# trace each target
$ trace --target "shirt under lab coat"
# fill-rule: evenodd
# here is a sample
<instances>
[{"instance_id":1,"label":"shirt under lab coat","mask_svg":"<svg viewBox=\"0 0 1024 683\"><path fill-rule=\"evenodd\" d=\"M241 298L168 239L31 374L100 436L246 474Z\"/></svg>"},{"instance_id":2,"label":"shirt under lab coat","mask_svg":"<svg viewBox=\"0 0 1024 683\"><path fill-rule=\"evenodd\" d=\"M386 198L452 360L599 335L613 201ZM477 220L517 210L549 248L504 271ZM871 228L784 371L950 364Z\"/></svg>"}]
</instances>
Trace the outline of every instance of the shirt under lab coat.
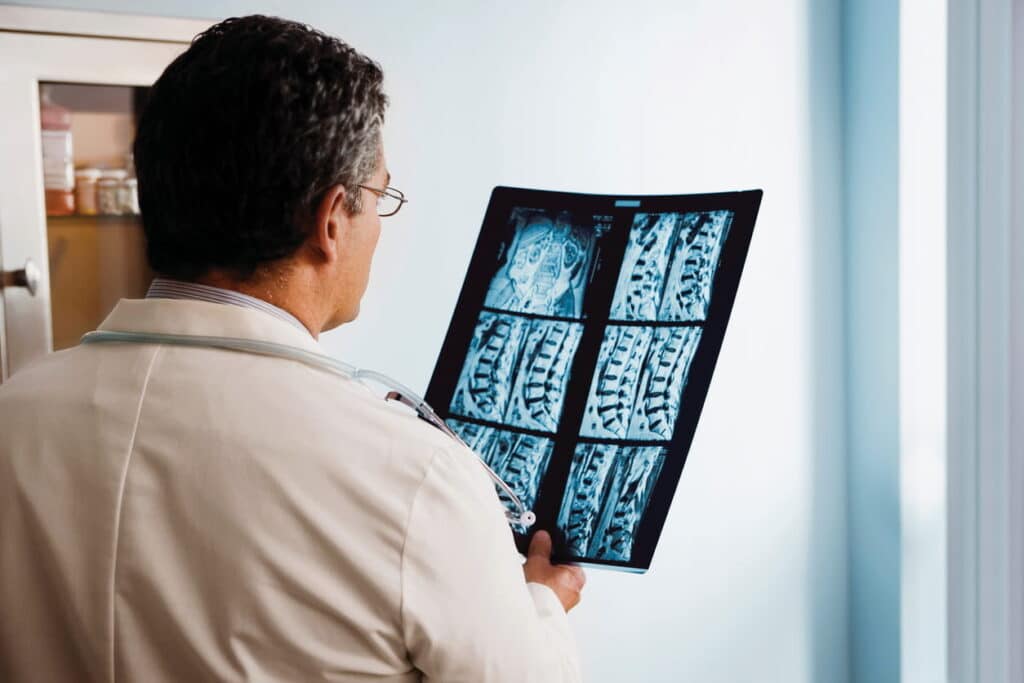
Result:
<instances>
[{"instance_id":1,"label":"shirt under lab coat","mask_svg":"<svg viewBox=\"0 0 1024 683\"><path fill-rule=\"evenodd\" d=\"M470 451L356 383L292 361L230 351L152 345L104 344L61 351L17 373L0 390L0 681L467 681L578 681L579 666L566 615L548 587L524 582L521 563L492 484ZM100 329L236 337L270 341L323 352L310 336L260 311L200 301L122 300Z\"/></svg>"}]
</instances>

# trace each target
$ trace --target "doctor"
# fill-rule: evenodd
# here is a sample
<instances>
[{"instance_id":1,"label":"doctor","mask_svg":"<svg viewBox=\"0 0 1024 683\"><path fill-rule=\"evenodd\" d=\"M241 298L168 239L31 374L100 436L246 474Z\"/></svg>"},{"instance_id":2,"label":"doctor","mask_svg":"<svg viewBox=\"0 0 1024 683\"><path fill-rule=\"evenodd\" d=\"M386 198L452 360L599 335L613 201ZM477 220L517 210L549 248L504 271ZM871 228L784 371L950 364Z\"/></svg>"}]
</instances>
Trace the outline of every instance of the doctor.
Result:
<instances>
[{"instance_id":1,"label":"doctor","mask_svg":"<svg viewBox=\"0 0 1024 683\"><path fill-rule=\"evenodd\" d=\"M360 385L299 362L238 351L147 343L85 344L56 354L18 373L0 391L0 681L29 681L577 681L581 676L566 614L578 601L584 578L580 569L550 565L550 539L539 532L523 566L492 484L470 451ZM386 104L380 67L340 41L293 22L255 16L228 20L202 33L156 82L138 128L135 153L149 261L159 276L145 300L122 300L100 330L244 338L318 352L317 335L357 317L382 219L404 204L385 167L380 129Z\"/></svg>"}]
</instances>

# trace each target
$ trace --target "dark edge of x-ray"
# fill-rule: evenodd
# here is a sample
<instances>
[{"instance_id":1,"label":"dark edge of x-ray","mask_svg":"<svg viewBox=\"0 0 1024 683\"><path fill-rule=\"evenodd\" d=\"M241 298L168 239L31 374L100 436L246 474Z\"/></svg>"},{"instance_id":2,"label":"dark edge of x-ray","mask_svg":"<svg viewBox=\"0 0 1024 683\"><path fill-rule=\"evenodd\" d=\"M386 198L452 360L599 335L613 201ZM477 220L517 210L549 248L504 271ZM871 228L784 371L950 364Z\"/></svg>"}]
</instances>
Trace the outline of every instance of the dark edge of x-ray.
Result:
<instances>
[{"instance_id":1,"label":"dark edge of x-ray","mask_svg":"<svg viewBox=\"0 0 1024 683\"><path fill-rule=\"evenodd\" d=\"M453 429L502 477L538 518L531 532L544 528L555 538L555 560L641 573L650 566L699 419L739 283L761 197L760 190L700 195L646 196L589 195L498 187L494 191L426 397ZM530 535L513 525L519 550L525 553ZM512 507L505 494L498 492L503 505Z\"/></svg>"}]
</instances>

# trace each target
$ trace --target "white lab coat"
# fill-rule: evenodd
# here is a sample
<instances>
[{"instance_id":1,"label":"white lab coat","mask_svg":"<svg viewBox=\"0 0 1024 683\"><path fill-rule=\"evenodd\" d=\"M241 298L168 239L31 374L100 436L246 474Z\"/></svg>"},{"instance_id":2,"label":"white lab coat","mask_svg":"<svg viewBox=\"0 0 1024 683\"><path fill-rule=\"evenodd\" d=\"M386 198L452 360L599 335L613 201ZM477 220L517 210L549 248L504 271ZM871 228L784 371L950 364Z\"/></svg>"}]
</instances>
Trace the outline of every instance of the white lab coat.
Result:
<instances>
[{"instance_id":1,"label":"white lab coat","mask_svg":"<svg viewBox=\"0 0 1024 683\"><path fill-rule=\"evenodd\" d=\"M292 361L230 351L150 345L106 344L58 352L13 376L0 390L0 677L4 681L438 681L578 681L581 674L567 619L553 591L524 582L521 563L492 484L469 450L355 383ZM100 329L240 337L264 340L320 351L314 339L261 311L204 302L150 299L121 301Z\"/></svg>"}]
</instances>

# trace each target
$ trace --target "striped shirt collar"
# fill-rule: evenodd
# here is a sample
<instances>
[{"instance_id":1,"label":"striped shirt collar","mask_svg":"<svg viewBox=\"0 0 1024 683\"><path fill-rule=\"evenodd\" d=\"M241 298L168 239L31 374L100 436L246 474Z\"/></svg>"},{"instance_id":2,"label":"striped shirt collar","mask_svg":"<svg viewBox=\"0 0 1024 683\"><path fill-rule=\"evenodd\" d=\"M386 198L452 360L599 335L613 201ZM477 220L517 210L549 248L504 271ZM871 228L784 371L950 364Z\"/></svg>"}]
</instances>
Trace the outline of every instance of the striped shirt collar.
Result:
<instances>
[{"instance_id":1,"label":"striped shirt collar","mask_svg":"<svg viewBox=\"0 0 1024 683\"><path fill-rule=\"evenodd\" d=\"M153 280L145 298L193 300L237 306L262 311L292 325L309 335L309 330L292 314L264 300L232 290L201 284L158 277Z\"/></svg>"}]
</instances>

